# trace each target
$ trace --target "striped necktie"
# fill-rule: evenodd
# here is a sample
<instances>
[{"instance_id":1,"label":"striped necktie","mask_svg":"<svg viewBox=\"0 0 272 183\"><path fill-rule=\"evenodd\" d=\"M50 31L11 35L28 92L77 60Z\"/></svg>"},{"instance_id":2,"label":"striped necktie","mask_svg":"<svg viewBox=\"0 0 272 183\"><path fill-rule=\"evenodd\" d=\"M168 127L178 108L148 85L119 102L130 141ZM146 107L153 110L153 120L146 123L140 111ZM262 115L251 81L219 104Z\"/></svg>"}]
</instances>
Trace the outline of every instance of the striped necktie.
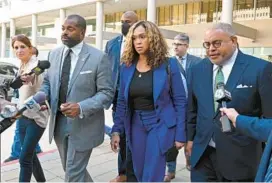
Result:
<instances>
[{"instance_id":1,"label":"striped necktie","mask_svg":"<svg viewBox=\"0 0 272 183\"><path fill-rule=\"evenodd\" d=\"M215 77L214 88L214 92L216 91L218 83L224 83L224 75L222 71L222 66L218 66L218 69ZM218 107L218 102L214 99L214 106L216 112Z\"/></svg>"}]
</instances>

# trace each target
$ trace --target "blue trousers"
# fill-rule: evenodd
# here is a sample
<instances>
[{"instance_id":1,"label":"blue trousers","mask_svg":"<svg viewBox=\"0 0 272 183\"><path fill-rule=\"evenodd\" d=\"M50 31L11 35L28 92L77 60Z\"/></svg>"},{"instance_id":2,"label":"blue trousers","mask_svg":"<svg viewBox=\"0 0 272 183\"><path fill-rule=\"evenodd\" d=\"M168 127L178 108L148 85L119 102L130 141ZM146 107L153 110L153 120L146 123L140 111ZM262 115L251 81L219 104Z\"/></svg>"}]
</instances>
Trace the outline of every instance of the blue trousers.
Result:
<instances>
[{"instance_id":1,"label":"blue trousers","mask_svg":"<svg viewBox=\"0 0 272 183\"><path fill-rule=\"evenodd\" d=\"M163 182L165 173L166 163L166 154L162 154L160 150L160 145L158 140L158 136L156 128L165 124L157 123L151 126L149 125L144 125L143 118L138 114L142 111L134 111L131 124L131 135L130 142L134 171L134 172L139 182ZM157 119L149 119L153 120L157 121Z\"/></svg>"},{"instance_id":2,"label":"blue trousers","mask_svg":"<svg viewBox=\"0 0 272 183\"><path fill-rule=\"evenodd\" d=\"M39 160L36 153L35 152L35 148L43 134L45 129L38 126L34 120L24 117L22 117L18 120L19 138L22 145L22 149L19 162L20 162L20 169L19 182L30 182L32 174L32 172L37 182L46 182L45 178L44 173Z\"/></svg>"},{"instance_id":3,"label":"blue trousers","mask_svg":"<svg viewBox=\"0 0 272 183\"><path fill-rule=\"evenodd\" d=\"M21 149L22 147L20 142L19 133L19 129L18 120L16 121L16 125L15 132L13 142L11 149L11 157L16 158L20 159L19 158L21 153ZM35 152L41 152L41 149L38 143L35 149ZM23 125L22 123L21 126Z\"/></svg>"}]
</instances>

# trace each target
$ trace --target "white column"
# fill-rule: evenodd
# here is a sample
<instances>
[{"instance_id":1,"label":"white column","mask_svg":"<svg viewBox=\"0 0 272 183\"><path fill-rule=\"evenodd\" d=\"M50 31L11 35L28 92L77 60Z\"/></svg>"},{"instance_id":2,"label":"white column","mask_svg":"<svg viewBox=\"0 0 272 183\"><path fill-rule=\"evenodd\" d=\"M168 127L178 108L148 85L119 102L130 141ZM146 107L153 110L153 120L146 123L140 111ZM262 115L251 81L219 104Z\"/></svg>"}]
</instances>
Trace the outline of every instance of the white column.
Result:
<instances>
[{"instance_id":1,"label":"white column","mask_svg":"<svg viewBox=\"0 0 272 183\"><path fill-rule=\"evenodd\" d=\"M61 37L61 32L62 34L61 28L65 20L66 16L66 10L64 9L60 9L59 12L59 17L56 21L55 23L55 27L57 34L57 38L56 36L57 40L57 44L59 45L62 44Z\"/></svg>"},{"instance_id":2,"label":"white column","mask_svg":"<svg viewBox=\"0 0 272 183\"><path fill-rule=\"evenodd\" d=\"M6 35L6 23L2 23L1 39L1 58L4 58L5 57L6 49L6 40L7 42Z\"/></svg>"},{"instance_id":3,"label":"white column","mask_svg":"<svg viewBox=\"0 0 272 183\"><path fill-rule=\"evenodd\" d=\"M254 20L256 20L256 14L257 4L257 0L254 0Z\"/></svg>"},{"instance_id":4,"label":"white column","mask_svg":"<svg viewBox=\"0 0 272 183\"><path fill-rule=\"evenodd\" d=\"M14 56L12 45L12 37L16 36L15 35L16 28L15 27L15 20L14 19L10 19L10 51L9 49L10 53L9 55L10 59L11 57L15 57Z\"/></svg>"},{"instance_id":5,"label":"white column","mask_svg":"<svg viewBox=\"0 0 272 183\"><path fill-rule=\"evenodd\" d=\"M156 0L146 0L148 1L147 4L147 20L152 22L155 23L156 23Z\"/></svg>"},{"instance_id":6,"label":"white column","mask_svg":"<svg viewBox=\"0 0 272 183\"><path fill-rule=\"evenodd\" d=\"M233 12L232 14L233 8L233 0L222 0L222 7L221 22L228 23L228 24L232 24L233 20Z\"/></svg>"},{"instance_id":7,"label":"white column","mask_svg":"<svg viewBox=\"0 0 272 183\"><path fill-rule=\"evenodd\" d=\"M38 32L37 27L37 15L36 14L32 14L32 36L31 34L32 45L36 47L37 45L37 30Z\"/></svg>"},{"instance_id":8,"label":"white column","mask_svg":"<svg viewBox=\"0 0 272 183\"><path fill-rule=\"evenodd\" d=\"M96 4L96 47L101 50L103 50L103 23L104 11L104 7L102 6L104 6L103 2L99 1L97 1Z\"/></svg>"}]
</instances>

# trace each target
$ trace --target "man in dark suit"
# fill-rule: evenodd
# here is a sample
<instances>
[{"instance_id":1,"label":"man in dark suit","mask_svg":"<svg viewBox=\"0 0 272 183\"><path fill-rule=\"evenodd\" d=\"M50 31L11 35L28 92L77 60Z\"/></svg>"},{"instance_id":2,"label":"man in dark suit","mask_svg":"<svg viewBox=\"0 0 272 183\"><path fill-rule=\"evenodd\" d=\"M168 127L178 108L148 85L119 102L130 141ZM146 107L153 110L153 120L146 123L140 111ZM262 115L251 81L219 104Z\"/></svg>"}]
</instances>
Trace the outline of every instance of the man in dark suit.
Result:
<instances>
[{"instance_id":1,"label":"man in dark suit","mask_svg":"<svg viewBox=\"0 0 272 183\"><path fill-rule=\"evenodd\" d=\"M221 129L220 114L219 109L220 105L214 100L214 92L219 83L225 83L225 89L231 93L233 99L226 105L236 109L239 113L251 116L264 117L272 117L272 108L271 110L272 97L269 92L272 90L271 79L271 63L265 61L242 53L238 48L237 38L231 25L224 23L220 23L215 25L206 32L203 45L206 50L208 58L204 59L201 63L192 68L192 73L188 97L187 134L187 150L189 155L191 155L191 182L199 181L203 182L210 181L253 181L256 174L262 151L261 142L257 141L252 138L245 136L235 129L227 133L223 133Z\"/></svg>"},{"instance_id":2,"label":"man in dark suit","mask_svg":"<svg viewBox=\"0 0 272 183\"><path fill-rule=\"evenodd\" d=\"M125 38L131 26L138 21L138 16L132 11L128 11L123 14L121 18L122 30L122 35L118 36L107 42L105 50L112 64L112 68L113 74L112 76L114 84L115 92L115 96L112 104L113 104L112 110L113 112L113 117L114 115L116 110L117 100L119 88L119 73L121 61L121 56L124 50L125 44ZM120 145L120 149L118 157L118 173L119 175L114 179L110 181L113 182L124 182L128 181L131 182L136 181L136 179L133 172L133 168L130 150L126 148L126 137L125 135L121 137ZM127 153L125 152L128 151Z\"/></svg>"},{"instance_id":3,"label":"man in dark suit","mask_svg":"<svg viewBox=\"0 0 272 183\"><path fill-rule=\"evenodd\" d=\"M255 182L271 182L272 180L272 163L271 159L272 145L272 119L260 119L260 118L241 115L234 109L232 108L221 108L220 111L221 111L228 116L228 117L232 122L234 127L242 133L260 141L265 142L267 142L266 148L264 150L257 174L255 178ZM269 81L272 82L272 79Z\"/></svg>"},{"instance_id":4,"label":"man in dark suit","mask_svg":"<svg viewBox=\"0 0 272 183\"><path fill-rule=\"evenodd\" d=\"M187 90L188 92L189 83L191 75L191 68L202 60L201 58L192 55L188 53L188 51L190 40L189 36L186 34L182 33L175 36L173 44L173 48L176 56L172 57L177 60L180 71L182 77L183 83L186 93L187 96L188 94ZM164 179L165 182L170 182L172 178L173 179L175 178L176 166L176 159L178 154L178 150L176 148L172 148L168 153L167 159L167 163L168 171ZM188 156L186 156L186 168L190 171L190 165ZM186 151L185 154L186 155Z\"/></svg>"}]
</instances>

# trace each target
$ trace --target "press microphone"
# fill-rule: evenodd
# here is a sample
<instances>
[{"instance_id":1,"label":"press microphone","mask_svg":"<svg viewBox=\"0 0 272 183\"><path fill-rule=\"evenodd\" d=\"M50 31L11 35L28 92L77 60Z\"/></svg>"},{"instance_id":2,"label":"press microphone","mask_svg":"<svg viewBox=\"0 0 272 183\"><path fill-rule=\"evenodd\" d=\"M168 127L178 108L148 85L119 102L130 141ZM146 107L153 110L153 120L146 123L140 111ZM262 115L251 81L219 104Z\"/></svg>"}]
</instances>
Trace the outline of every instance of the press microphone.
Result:
<instances>
[{"instance_id":1,"label":"press microphone","mask_svg":"<svg viewBox=\"0 0 272 183\"><path fill-rule=\"evenodd\" d=\"M43 73L44 71L50 67L50 62L47 60L42 60L40 61L39 59L38 63L39 64L28 73L24 75L33 75L31 74L39 75ZM21 76L19 76L14 79L14 80L10 85L11 88L16 89L20 88L23 84L23 81L21 80Z\"/></svg>"},{"instance_id":2,"label":"press microphone","mask_svg":"<svg viewBox=\"0 0 272 183\"><path fill-rule=\"evenodd\" d=\"M34 112L38 112L41 109L40 104L42 104L45 102L46 98L46 94L43 92L38 92L33 96L29 97L25 102L22 108L21 108L16 112L12 111L14 110L13 108L11 109L13 114L12 116L8 115L10 116L1 115L2 119L0 122L0 134L3 132L13 124L16 119L20 118L22 113L27 110L30 110ZM8 109L7 107L6 111Z\"/></svg>"},{"instance_id":3,"label":"press microphone","mask_svg":"<svg viewBox=\"0 0 272 183\"><path fill-rule=\"evenodd\" d=\"M217 84L215 94L214 96L216 101L219 103L221 103L222 107L226 108L227 106L227 102L231 101L231 93L229 91L225 90L225 84L221 82ZM231 124L228 118L224 113L221 118L222 130L222 132L230 132L232 131Z\"/></svg>"}]
</instances>

